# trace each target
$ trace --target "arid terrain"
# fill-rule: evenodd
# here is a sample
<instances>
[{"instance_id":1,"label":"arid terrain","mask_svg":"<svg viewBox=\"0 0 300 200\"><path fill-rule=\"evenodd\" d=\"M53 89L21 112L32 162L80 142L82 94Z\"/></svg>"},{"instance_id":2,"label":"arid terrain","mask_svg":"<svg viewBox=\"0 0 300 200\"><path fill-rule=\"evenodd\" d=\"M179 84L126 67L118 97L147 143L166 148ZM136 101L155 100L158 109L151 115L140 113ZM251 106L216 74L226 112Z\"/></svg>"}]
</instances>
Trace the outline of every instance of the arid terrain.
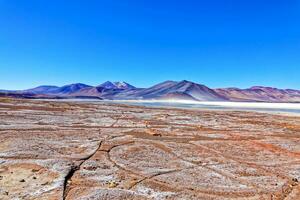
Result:
<instances>
[{"instance_id":1,"label":"arid terrain","mask_svg":"<svg viewBox=\"0 0 300 200\"><path fill-rule=\"evenodd\" d=\"M79 199L220 199L283 199L296 200L300 199L300 140L300 117L267 114L251 112L194 110L159 108L152 108L104 103L72 102L61 102L0 98L0 199L6 200L15 199L25 199L48 200L64 199L68 200Z\"/></svg>"}]
</instances>

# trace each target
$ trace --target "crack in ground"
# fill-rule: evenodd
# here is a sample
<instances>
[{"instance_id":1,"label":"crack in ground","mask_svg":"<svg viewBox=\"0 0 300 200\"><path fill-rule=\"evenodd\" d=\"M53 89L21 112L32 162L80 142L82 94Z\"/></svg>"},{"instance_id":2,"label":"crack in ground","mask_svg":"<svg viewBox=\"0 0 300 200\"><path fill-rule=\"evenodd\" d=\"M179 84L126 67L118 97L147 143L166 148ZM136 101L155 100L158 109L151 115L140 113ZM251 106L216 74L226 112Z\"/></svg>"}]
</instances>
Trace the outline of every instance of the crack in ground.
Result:
<instances>
[{"instance_id":1,"label":"crack in ground","mask_svg":"<svg viewBox=\"0 0 300 200\"><path fill-rule=\"evenodd\" d=\"M211 168L208 166L215 166L216 164L201 163L185 159L175 153L170 149L163 144L157 143L153 143L157 148L161 148L156 144L162 145L168 150L167 152L172 155L176 158L184 162L190 163L193 166L189 167L180 169L172 170L166 172L160 173L155 174L151 176L145 177L142 179L133 184L129 189L131 189L142 182L146 180L148 180L160 175L176 172L178 172L186 169L190 169L198 167L202 167L212 171L233 180L237 181L242 184L247 184L245 185L251 186L257 189L258 189L258 187L250 182L243 180L235 178L234 175L231 175L227 173L224 173L220 171ZM190 143L186 143L184 144L188 144ZM161 149L164 151L166 150Z\"/></svg>"},{"instance_id":2,"label":"crack in ground","mask_svg":"<svg viewBox=\"0 0 300 200\"><path fill-rule=\"evenodd\" d=\"M118 164L117 163L117 162L112 159L110 155L110 151L114 148L119 147L121 146L135 143L135 141L129 141L131 142L121 143L123 144L118 144L113 146L107 150L99 150L107 153L107 157L110 162L113 163L114 166L117 167L117 168L132 174L135 175L139 176L143 176L143 175L136 173L126 169Z\"/></svg>"},{"instance_id":3,"label":"crack in ground","mask_svg":"<svg viewBox=\"0 0 300 200\"><path fill-rule=\"evenodd\" d=\"M272 194L272 198L277 196L281 197L278 199L285 199L293 190L298 184L298 180L290 180L290 177L284 175L280 173L275 173L265 169L258 165L257 164L245 162L237 159L234 159L233 157L223 154L222 153L218 151L200 144L189 143L196 146L199 146L215 153L225 158L226 159L234 161L256 169L266 174L267 175L276 176L284 180L288 180L281 188L281 192L277 193L276 192ZM262 191L264 190L254 183L248 182L256 188ZM208 167L206 167L210 169L212 168ZM218 173L220 172L215 171Z\"/></svg>"},{"instance_id":4,"label":"crack in ground","mask_svg":"<svg viewBox=\"0 0 300 200\"><path fill-rule=\"evenodd\" d=\"M91 154L86 157L79 160L80 161L82 161L77 165L73 165L68 173L65 177L63 187L63 200L65 200L67 196L69 191L70 191L69 185L72 178L75 172L79 170L83 163L88 160L98 152L102 144L102 141L100 141L98 146L96 150Z\"/></svg>"},{"instance_id":5,"label":"crack in ground","mask_svg":"<svg viewBox=\"0 0 300 200\"><path fill-rule=\"evenodd\" d=\"M171 173L176 172L182 171L182 170L194 168L196 166L193 166L191 167L179 169L176 169L163 172L159 172L154 174L150 176L147 176L143 178L131 185L128 189L131 190L137 185L141 183L146 180L149 180L158 176Z\"/></svg>"},{"instance_id":6,"label":"crack in ground","mask_svg":"<svg viewBox=\"0 0 300 200\"><path fill-rule=\"evenodd\" d=\"M119 119L119 118L114 121L116 122L113 122L110 126L110 128L116 127L114 126L118 123Z\"/></svg>"}]
</instances>

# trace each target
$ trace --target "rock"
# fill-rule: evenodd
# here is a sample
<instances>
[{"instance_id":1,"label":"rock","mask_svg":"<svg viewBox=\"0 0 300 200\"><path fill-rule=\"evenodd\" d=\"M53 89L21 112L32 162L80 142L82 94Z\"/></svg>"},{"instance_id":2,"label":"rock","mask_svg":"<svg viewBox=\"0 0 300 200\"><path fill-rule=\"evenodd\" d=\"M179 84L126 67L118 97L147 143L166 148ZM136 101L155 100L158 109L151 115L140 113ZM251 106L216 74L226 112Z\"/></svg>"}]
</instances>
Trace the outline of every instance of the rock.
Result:
<instances>
[{"instance_id":1,"label":"rock","mask_svg":"<svg viewBox=\"0 0 300 200\"><path fill-rule=\"evenodd\" d=\"M110 188L114 188L118 186L118 183L114 181L109 181L108 184L109 189Z\"/></svg>"}]
</instances>

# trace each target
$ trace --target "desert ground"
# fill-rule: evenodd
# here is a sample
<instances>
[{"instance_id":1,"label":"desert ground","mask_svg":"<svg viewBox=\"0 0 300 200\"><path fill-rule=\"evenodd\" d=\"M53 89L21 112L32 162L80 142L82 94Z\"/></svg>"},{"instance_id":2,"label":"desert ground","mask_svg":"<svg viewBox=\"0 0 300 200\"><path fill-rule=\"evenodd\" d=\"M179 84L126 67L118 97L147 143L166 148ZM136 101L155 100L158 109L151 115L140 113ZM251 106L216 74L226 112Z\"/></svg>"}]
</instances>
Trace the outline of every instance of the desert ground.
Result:
<instances>
[{"instance_id":1,"label":"desert ground","mask_svg":"<svg viewBox=\"0 0 300 200\"><path fill-rule=\"evenodd\" d=\"M0 98L0 199L6 200L15 199L24 199L49 200L64 199L68 200L79 199L204 199L300 199L300 128L300 117L240 111L219 111L145 107L104 103L72 102L61 102Z\"/></svg>"}]
</instances>

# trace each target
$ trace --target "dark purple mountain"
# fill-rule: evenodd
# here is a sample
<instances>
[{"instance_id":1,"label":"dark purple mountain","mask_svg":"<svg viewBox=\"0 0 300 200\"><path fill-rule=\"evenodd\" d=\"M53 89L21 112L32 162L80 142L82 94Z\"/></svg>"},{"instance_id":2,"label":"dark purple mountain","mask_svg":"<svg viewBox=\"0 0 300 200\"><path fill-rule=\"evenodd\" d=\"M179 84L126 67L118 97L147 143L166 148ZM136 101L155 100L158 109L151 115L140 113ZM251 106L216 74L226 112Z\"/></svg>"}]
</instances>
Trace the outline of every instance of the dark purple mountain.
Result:
<instances>
[{"instance_id":1,"label":"dark purple mountain","mask_svg":"<svg viewBox=\"0 0 300 200\"><path fill-rule=\"evenodd\" d=\"M56 95L68 95L78 91L84 88L86 88L93 87L88 85L80 83L74 83L76 84L71 84L60 87L54 86L40 86L32 89L24 90L24 92L28 93L39 94Z\"/></svg>"},{"instance_id":2,"label":"dark purple mountain","mask_svg":"<svg viewBox=\"0 0 300 200\"><path fill-rule=\"evenodd\" d=\"M45 85L43 86L38 86L38 87L26 90L23 91L26 92L36 94L47 94L52 92L60 88L56 86L49 86Z\"/></svg>"}]
</instances>

